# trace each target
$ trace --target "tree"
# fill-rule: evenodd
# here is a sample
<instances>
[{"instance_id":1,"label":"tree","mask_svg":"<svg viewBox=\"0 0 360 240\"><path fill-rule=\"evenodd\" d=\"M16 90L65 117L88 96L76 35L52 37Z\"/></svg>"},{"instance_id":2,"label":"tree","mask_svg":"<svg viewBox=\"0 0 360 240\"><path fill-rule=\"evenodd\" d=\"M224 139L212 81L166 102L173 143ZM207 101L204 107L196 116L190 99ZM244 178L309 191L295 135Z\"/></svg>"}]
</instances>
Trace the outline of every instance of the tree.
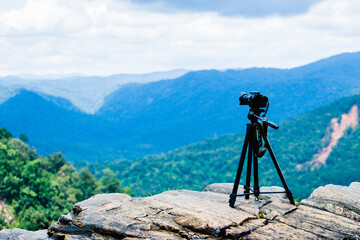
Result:
<instances>
[{"instance_id":1,"label":"tree","mask_svg":"<svg viewBox=\"0 0 360 240\"><path fill-rule=\"evenodd\" d=\"M4 128L0 128L0 199L6 199L11 205L11 212L14 216L14 220L9 225L0 210L0 230L5 227L8 228L18 227L30 230L36 230L46 228L60 216L69 212L73 204L88 198L97 193L114 192L120 192L125 190L125 192L131 194L131 190L127 188L121 189L120 181L116 178L114 173L110 169L104 170L104 176L99 180L85 168L78 172L75 167L69 164L61 153L55 153L47 157L37 155L36 151L24 143L25 138L25 134L21 135L21 139L15 138Z\"/></svg>"},{"instance_id":2,"label":"tree","mask_svg":"<svg viewBox=\"0 0 360 240\"><path fill-rule=\"evenodd\" d=\"M112 171L108 168L107 168L103 170L104 177L103 175L99 181L99 185L97 189L97 192L100 193L120 193L121 191L121 184L119 180L116 177L113 171Z\"/></svg>"},{"instance_id":3,"label":"tree","mask_svg":"<svg viewBox=\"0 0 360 240\"><path fill-rule=\"evenodd\" d=\"M84 199L91 197L94 193L95 190L97 186L97 181L94 176L89 172L88 168L84 168L80 170L79 175L79 180L77 186L82 190Z\"/></svg>"},{"instance_id":4,"label":"tree","mask_svg":"<svg viewBox=\"0 0 360 240\"><path fill-rule=\"evenodd\" d=\"M5 128L4 127L0 127L0 139L8 139L13 137L11 133Z\"/></svg>"},{"instance_id":5,"label":"tree","mask_svg":"<svg viewBox=\"0 0 360 240\"><path fill-rule=\"evenodd\" d=\"M65 158L61 152L57 153L55 153L51 155L46 158L42 158L41 160L42 164L42 167L48 171L54 173L58 172L61 168L63 166L67 163L66 162Z\"/></svg>"},{"instance_id":6,"label":"tree","mask_svg":"<svg viewBox=\"0 0 360 240\"><path fill-rule=\"evenodd\" d=\"M21 133L19 137L19 139L23 141L24 142L28 142L29 140L29 138L23 133Z\"/></svg>"}]
</instances>

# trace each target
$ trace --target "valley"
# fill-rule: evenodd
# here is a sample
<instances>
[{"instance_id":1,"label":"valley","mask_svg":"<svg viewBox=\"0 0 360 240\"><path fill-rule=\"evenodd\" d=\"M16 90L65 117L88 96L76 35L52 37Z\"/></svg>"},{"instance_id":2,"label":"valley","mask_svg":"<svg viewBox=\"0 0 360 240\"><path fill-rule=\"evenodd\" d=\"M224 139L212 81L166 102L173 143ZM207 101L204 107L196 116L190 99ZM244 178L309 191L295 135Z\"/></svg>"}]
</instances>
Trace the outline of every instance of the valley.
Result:
<instances>
[{"instance_id":1,"label":"valley","mask_svg":"<svg viewBox=\"0 0 360 240\"><path fill-rule=\"evenodd\" d=\"M357 93L360 88L359 76L360 52L341 54L300 67L288 69L255 68L223 71L211 70L190 72L175 79L155 81L146 83L132 83L126 84L104 97L104 102L94 114L86 113L75 105L72 100L27 90L19 90L17 94L0 105L0 125L5 126L16 136L24 132L30 139L29 144L35 147L39 153L44 155L60 151L73 163L111 161L125 159L132 159L150 154L157 154L214 136L244 131L247 109L238 105L239 92L257 90L270 98L270 109L268 115L272 121L282 122L342 97ZM81 85L95 88L99 85L92 86L90 82L83 81Z\"/></svg>"}]
</instances>

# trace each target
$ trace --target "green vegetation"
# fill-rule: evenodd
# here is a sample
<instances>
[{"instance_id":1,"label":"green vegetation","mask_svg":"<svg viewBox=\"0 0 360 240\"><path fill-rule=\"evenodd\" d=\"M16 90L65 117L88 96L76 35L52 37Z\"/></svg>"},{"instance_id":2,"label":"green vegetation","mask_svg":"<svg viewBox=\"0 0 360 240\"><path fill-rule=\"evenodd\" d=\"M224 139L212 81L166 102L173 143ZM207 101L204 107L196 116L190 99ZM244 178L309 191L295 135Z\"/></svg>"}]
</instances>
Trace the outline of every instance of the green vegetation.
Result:
<instances>
[{"instance_id":1,"label":"green vegetation","mask_svg":"<svg viewBox=\"0 0 360 240\"><path fill-rule=\"evenodd\" d=\"M30 230L42 229L46 228L61 215L68 213L71 209L74 203L85 199L97 193L120 192L126 193L132 196L132 191L128 188L121 188L120 181L116 178L114 173L109 169L104 169L101 178L96 180L86 167L78 171L66 161L61 153L55 153L47 157L37 155L36 151L19 139L13 138L11 133L4 128L0 128L0 201L6 201L7 207L12 213L14 220L10 224L5 217L5 214L0 212L0 229L7 227L17 227Z\"/></svg>"},{"instance_id":2,"label":"green vegetation","mask_svg":"<svg viewBox=\"0 0 360 240\"><path fill-rule=\"evenodd\" d=\"M22 132L19 136L19 139L24 142L28 142L29 140L27 136L23 133Z\"/></svg>"},{"instance_id":3,"label":"green vegetation","mask_svg":"<svg viewBox=\"0 0 360 240\"><path fill-rule=\"evenodd\" d=\"M331 119L340 117L342 113L347 113L354 104L360 105L360 95L355 95L337 101L333 103L319 108L281 124L279 130L269 129L269 138L283 173L295 198L303 198L308 196L316 187L331 183L336 184L347 185L353 181L360 181L359 171L360 159L357 155L360 150L360 126L353 130L349 129L340 140L327 160L325 165L320 165L312 170L309 161L313 160L315 154L328 143L329 128ZM125 185L130 186L134 191L136 195L146 196L148 192L155 194L169 189L185 189L202 190L206 185L217 182L233 182L235 177L243 141L244 133L224 135L189 145L164 154L147 156L130 161L107 162L88 165L90 171L101 177L100 169L107 168L112 169ZM268 153L259 161L260 185L265 186L275 185L282 186ZM267 115L271 121L271 114Z\"/></svg>"}]
</instances>

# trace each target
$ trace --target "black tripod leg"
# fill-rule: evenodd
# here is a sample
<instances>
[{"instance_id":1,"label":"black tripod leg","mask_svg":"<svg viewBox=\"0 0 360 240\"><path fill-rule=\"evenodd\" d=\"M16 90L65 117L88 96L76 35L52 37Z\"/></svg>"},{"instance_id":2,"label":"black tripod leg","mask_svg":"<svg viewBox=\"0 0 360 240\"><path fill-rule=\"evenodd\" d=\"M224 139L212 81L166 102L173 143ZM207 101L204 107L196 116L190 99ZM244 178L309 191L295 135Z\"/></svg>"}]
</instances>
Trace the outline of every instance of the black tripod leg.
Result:
<instances>
[{"instance_id":1,"label":"black tripod leg","mask_svg":"<svg viewBox=\"0 0 360 240\"><path fill-rule=\"evenodd\" d=\"M291 204L295 204L293 198L292 194L289 188L288 187L286 182L283 176L280 168L277 161L271 146L267 138L268 137L265 137L261 134L262 135L264 140L269 152L276 169L278 174L285 189L286 193L287 196Z\"/></svg>"},{"instance_id":2,"label":"black tripod leg","mask_svg":"<svg viewBox=\"0 0 360 240\"><path fill-rule=\"evenodd\" d=\"M253 155L254 173L254 195L257 199L259 196L259 191L260 193L259 186L258 169L258 159L257 157L258 147L253 146ZM254 136L254 140L255 140L256 136ZM255 129L255 133L256 135L256 131ZM253 141L254 142L255 144L255 141Z\"/></svg>"},{"instance_id":3,"label":"black tripod leg","mask_svg":"<svg viewBox=\"0 0 360 240\"><path fill-rule=\"evenodd\" d=\"M251 169L252 161L253 147L254 133L254 129L252 125L251 126L249 133L249 146L248 155L247 170L246 181L246 185L244 185L244 187L245 199L249 199L250 187L251 177Z\"/></svg>"},{"instance_id":4,"label":"black tripod leg","mask_svg":"<svg viewBox=\"0 0 360 240\"><path fill-rule=\"evenodd\" d=\"M234 207L235 201L236 201L236 197L240 180L243 167L245 159L247 147L248 147L249 140L250 128L248 125L245 138L243 146L241 155L237 172L234 185L233 184L233 189L231 194L230 195L229 203L230 207Z\"/></svg>"}]
</instances>

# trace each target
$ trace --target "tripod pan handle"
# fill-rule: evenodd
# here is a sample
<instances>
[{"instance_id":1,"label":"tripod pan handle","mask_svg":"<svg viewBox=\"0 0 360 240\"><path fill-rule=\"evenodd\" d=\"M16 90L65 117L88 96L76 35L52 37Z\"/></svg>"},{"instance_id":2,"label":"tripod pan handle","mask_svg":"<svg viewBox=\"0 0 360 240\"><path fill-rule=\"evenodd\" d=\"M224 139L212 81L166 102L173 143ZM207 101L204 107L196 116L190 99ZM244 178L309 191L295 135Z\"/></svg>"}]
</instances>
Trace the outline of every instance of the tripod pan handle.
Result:
<instances>
[{"instance_id":1,"label":"tripod pan handle","mask_svg":"<svg viewBox=\"0 0 360 240\"><path fill-rule=\"evenodd\" d=\"M267 121L268 126L272 127L271 128L277 129L280 127L278 125L270 121Z\"/></svg>"}]
</instances>

